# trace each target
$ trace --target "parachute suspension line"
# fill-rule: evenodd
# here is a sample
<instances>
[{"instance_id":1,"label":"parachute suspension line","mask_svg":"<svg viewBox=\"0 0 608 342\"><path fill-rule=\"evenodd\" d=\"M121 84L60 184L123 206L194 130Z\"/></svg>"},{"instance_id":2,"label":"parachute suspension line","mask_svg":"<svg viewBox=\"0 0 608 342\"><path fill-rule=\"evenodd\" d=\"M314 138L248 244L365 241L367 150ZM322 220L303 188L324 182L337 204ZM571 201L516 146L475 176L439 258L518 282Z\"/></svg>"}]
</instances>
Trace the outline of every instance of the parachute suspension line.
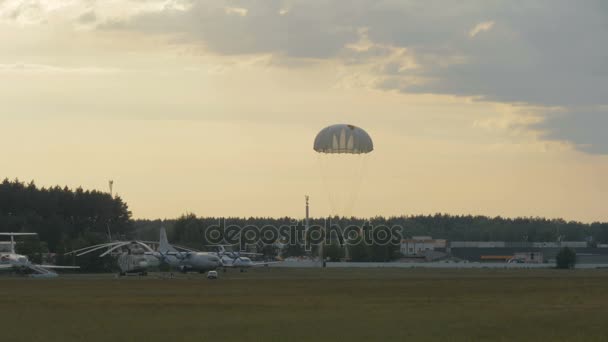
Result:
<instances>
[{"instance_id":1,"label":"parachute suspension line","mask_svg":"<svg viewBox=\"0 0 608 342\"><path fill-rule=\"evenodd\" d=\"M366 174L367 168L368 154L358 154L356 156L355 175L354 180L354 184L352 184L352 194L349 202L344 214L350 216L352 216L356 203L358 199L362 184Z\"/></svg>"},{"instance_id":2,"label":"parachute suspension line","mask_svg":"<svg viewBox=\"0 0 608 342\"><path fill-rule=\"evenodd\" d=\"M336 216L347 217L351 215L353 210L360 190L363 177L367 167L367 160L368 158L366 154L326 154L322 153L318 155L320 171L324 189L327 194L330 206L330 216Z\"/></svg>"}]
</instances>

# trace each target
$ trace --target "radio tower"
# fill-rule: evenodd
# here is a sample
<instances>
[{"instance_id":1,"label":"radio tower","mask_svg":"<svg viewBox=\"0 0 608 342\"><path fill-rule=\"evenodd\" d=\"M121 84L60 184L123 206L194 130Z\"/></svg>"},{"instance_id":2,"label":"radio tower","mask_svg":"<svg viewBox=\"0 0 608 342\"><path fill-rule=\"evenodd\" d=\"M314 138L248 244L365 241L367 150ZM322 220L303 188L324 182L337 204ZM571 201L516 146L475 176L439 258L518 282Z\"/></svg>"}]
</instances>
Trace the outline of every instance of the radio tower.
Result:
<instances>
[{"instance_id":1,"label":"radio tower","mask_svg":"<svg viewBox=\"0 0 608 342\"><path fill-rule=\"evenodd\" d=\"M109 191L112 198L113 198L113 186L114 182L113 180L109 180L108 185L109 183Z\"/></svg>"},{"instance_id":2,"label":"radio tower","mask_svg":"<svg viewBox=\"0 0 608 342\"><path fill-rule=\"evenodd\" d=\"M308 232L309 224L309 197L307 194L305 197L306 208L305 213L305 231Z\"/></svg>"},{"instance_id":3,"label":"radio tower","mask_svg":"<svg viewBox=\"0 0 608 342\"><path fill-rule=\"evenodd\" d=\"M108 184L109 186L109 190L112 200L113 198L113 186L114 182L113 180L109 180ZM110 221L108 221L107 224L107 232L109 241L112 242L112 238L110 228Z\"/></svg>"}]
</instances>

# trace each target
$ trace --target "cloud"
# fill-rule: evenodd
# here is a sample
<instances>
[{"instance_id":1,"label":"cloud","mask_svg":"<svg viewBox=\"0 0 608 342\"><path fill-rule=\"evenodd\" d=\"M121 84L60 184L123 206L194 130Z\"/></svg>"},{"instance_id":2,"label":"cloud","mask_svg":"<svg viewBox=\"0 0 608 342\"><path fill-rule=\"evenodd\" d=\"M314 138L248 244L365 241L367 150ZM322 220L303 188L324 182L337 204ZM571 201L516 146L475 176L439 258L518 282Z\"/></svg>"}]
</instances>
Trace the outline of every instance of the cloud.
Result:
<instances>
[{"instance_id":1,"label":"cloud","mask_svg":"<svg viewBox=\"0 0 608 342\"><path fill-rule=\"evenodd\" d=\"M38 1L26 1L6 0L0 3L0 19L14 21L22 25L33 24L37 24L44 21L44 7Z\"/></svg>"},{"instance_id":2,"label":"cloud","mask_svg":"<svg viewBox=\"0 0 608 342\"><path fill-rule=\"evenodd\" d=\"M179 10L172 8L165 8L159 11L142 14L128 20L110 20L99 28L107 30L134 30L150 34L170 35L183 42L201 44L211 51L223 55L254 54L273 54L290 58L303 58L322 59L334 57L349 43L354 42L358 37L355 27L334 26L335 13L322 10L305 2L291 5L287 11L283 1L270 0L266 1L196 1L186 10Z\"/></svg>"},{"instance_id":3,"label":"cloud","mask_svg":"<svg viewBox=\"0 0 608 342\"><path fill-rule=\"evenodd\" d=\"M186 9L191 0L119 0L109 1L87 0L0 0L0 21L15 23L21 26L30 25L56 24L65 25L73 24L79 27L83 24L89 24L99 20L125 20L133 16L152 11L159 11L166 8L179 9Z\"/></svg>"},{"instance_id":4,"label":"cloud","mask_svg":"<svg viewBox=\"0 0 608 342\"><path fill-rule=\"evenodd\" d=\"M271 55L274 64L291 67L312 65L309 61L327 61L371 73L365 79L370 85L381 89L411 93L447 94L484 100L551 108L559 107L570 115L551 117L543 127L548 138L570 141L577 147L592 144L593 148L580 148L587 152L608 153L603 135L591 138L582 136L570 120L601 124L603 107L608 103L608 44L603 43L608 35L608 2L601 0L578 2L567 0L475 0L448 3L440 0L415 1L411 0L353 0L346 3L340 0L197 0L145 1L126 0L119 10L108 2L95 2L95 18L80 17L81 21L94 18L101 30L126 30L172 38L171 42L198 44L211 53L221 55ZM24 20L41 21L40 9L52 12L45 1L22 2L13 0L6 0L0 4L4 17L13 15ZM66 6L70 1L60 1ZM86 12L81 7L79 15ZM593 130L588 134L600 134Z\"/></svg>"},{"instance_id":5,"label":"cloud","mask_svg":"<svg viewBox=\"0 0 608 342\"><path fill-rule=\"evenodd\" d=\"M604 88L608 71L608 45L599 43L608 35L608 13L599 0L576 4L568 0L506 1L466 1L448 6L442 1L431 0L422 2L389 0L381 1L352 0L347 7L338 0L249 1L195 1L186 11L166 7L160 11L144 13L129 20L111 21L104 28L137 30L142 32L178 36L180 41L200 43L211 51L221 54L273 54L287 58L337 58L360 39L360 31L365 28L368 39L379 46L406 48L414 54L422 68L417 72L438 81L415 91L446 93L515 102L555 105L603 102L606 94ZM355 55L349 54L350 62L355 61ZM479 21L492 16L494 21ZM480 23L471 29L471 21ZM492 35L480 34L491 29ZM361 58L367 61L367 56L362 53Z\"/></svg>"},{"instance_id":6,"label":"cloud","mask_svg":"<svg viewBox=\"0 0 608 342\"><path fill-rule=\"evenodd\" d=\"M57 66L41 64L21 63L14 63L12 64L0 64L0 74L5 73L43 73L47 74L52 73L54 74L61 73L96 74L114 73L122 71L117 68L98 67L94 66L74 67Z\"/></svg>"},{"instance_id":7,"label":"cloud","mask_svg":"<svg viewBox=\"0 0 608 342\"><path fill-rule=\"evenodd\" d=\"M545 138L554 140L565 141L570 141L574 144L576 148L589 153L600 154L606 154L608 150L608 138L606 140L608 124L608 108L600 108L576 109L554 114L547 117L545 121L534 126L545 132Z\"/></svg>"},{"instance_id":8,"label":"cloud","mask_svg":"<svg viewBox=\"0 0 608 342\"><path fill-rule=\"evenodd\" d=\"M78 21L83 24L87 24L94 23L97 19L97 17L94 11L88 11L82 14L78 17Z\"/></svg>"},{"instance_id":9,"label":"cloud","mask_svg":"<svg viewBox=\"0 0 608 342\"><path fill-rule=\"evenodd\" d=\"M472 38L479 34L479 33L491 30L494 25L494 21L486 21L478 24L470 30L469 35Z\"/></svg>"},{"instance_id":10,"label":"cloud","mask_svg":"<svg viewBox=\"0 0 608 342\"><path fill-rule=\"evenodd\" d=\"M245 8L237 7L226 7L225 9L225 13L229 15L237 15L242 17L247 16L248 12L249 11Z\"/></svg>"}]
</instances>

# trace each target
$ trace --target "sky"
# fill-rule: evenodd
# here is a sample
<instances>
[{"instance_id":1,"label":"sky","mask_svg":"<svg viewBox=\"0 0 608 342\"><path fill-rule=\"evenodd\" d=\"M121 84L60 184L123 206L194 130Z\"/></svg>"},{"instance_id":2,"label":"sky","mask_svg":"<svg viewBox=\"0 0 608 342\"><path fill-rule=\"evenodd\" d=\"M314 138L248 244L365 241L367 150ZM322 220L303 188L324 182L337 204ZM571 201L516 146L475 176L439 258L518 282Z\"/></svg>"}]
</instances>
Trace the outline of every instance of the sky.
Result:
<instances>
[{"instance_id":1,"label":"sky","mask_svg":"<svg viewBox=\"0 0 608 342\"><path fill-rule=\"evenodd\" d=\"M35 182L40 186L63 185L108 191L108 180L114 180L114 189L129 205L135 218L172 218L188 212L203 216L304 216L304 194L310 194L312 216L332 214L328 199L329 188L312 146L316 133L330 124L347 123L362 127L374 138L375 150L367 159L355 205L349 214L360 216L448 213L514 217L537 216L589 222L607 220L608 164L608 59L608 3L601 0L469 0L465 1L355 0L0 0L0 177Z\"/></svg>"}]
</instances>

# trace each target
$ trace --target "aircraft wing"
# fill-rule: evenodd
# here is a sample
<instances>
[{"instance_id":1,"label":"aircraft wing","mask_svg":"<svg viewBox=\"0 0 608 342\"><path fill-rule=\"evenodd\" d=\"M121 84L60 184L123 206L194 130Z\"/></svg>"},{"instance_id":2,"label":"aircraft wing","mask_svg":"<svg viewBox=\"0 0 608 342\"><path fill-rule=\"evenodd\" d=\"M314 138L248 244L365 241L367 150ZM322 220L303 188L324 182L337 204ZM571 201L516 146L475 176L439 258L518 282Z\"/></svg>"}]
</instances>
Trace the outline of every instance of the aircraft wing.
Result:
<instances>
[{"instance_id":1,"label":"aircraft wing","mask_svg":"<svg viewBox=\"0 0 608 342\"><path fill-rule=\"evenodd\" d=\"M180 256L187 255L189 252L170 251L169 252L163 253L161 253L165 255L176 256Z\"/></svg>"},{"instance_id":2,"label":"aircraft wing","mask_svg":"<svg viewBox=\"0 0 608 342\"><path fill-rule=\"evenodd\" d=\"M244 265L234 264L225 264L220 267L227 268L237 268L256 267L260 267L267 266L271 264L274 264L281 263L281 261L278 261L274 262L270 262L252 263Z\"/></svg>"},{"instance_id":3,"label":"aircraft wing","mask_svg":"<svg viewBox=\"0 0 608 342\"><path fill-rule=\"evenodd\" d=\"M0 232L0 236L28 236L37 235L37 233L25 233L7 232L2 232L1 234Z\"/></svg>"},{"instance_id":4,"label":"aircraft wing","mask_svg":"<svg viewBox=\"0 0 608 342\"><path fill-rule=\"evenodd\" d=\"M30 270L34 272L31 276L34 277L56 277L57 273L49 269L44 268L39 265L35 264L30 264L26 267L30 269Z\"/></svg>"},{"instance_id":5,"label":"aircraft wing","mask_svg":"<svg viewBox=\"0 0 608 342\"><path fill-rule=\"evenodd\" d=\"M30 275L33 277L49 277L53 278L58 276L56 272L52 271L55 269L78 269L81 267L77 266L67 266L49 265L45 265L31 264L27 267L36 273Z\"/></svg>"},{"instance_id":6,"label":"aircraft wing","mask_svg":"<svg viewBox=\"0 0 608 342\"><path fill-rule=\"evenodd\" d=\"M179 250L182 250L186 252L191 252L196 253L201 251L194 249L187 247L179 245L171 245L175 248Z\"/></svg>"},{"instance_id":7,"label":"aircraft wing","mask_svg":"<svg viewBox=\"0 0 608 342\"><path fill-rule=\"evenodd\" d=\"M267 266L271 264L277 264L282 262L279 261L274 261L276 262L271 262L255 263L250 264L254 267Z\"/></svg>"},{"instance_id":8,"label":"aircraft wing","mask_svg":"<svg viewBox=\"0 0 608 342\"><path fill-rule=\"evenodd\" d=\"M47 269L78 269L81 267L79 266L68 266L50 265L36 265L36 266Z\"/></svg>"}]
</instances>

